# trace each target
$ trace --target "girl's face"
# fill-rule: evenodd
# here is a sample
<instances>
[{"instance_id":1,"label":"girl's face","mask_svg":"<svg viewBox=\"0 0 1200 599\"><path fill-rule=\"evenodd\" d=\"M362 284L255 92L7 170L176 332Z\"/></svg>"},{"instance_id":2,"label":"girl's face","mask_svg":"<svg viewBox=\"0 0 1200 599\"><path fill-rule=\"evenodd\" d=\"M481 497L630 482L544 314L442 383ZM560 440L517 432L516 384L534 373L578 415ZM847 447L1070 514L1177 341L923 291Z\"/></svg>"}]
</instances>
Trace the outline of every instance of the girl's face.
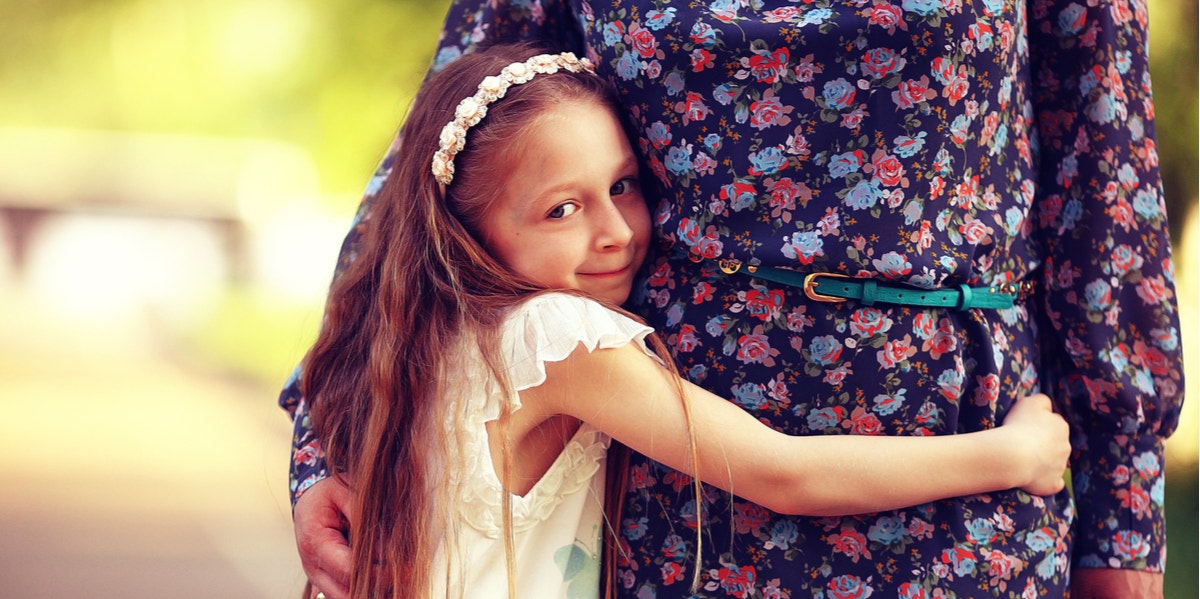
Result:
<instances>
[{"instance_id":1,"label":"girl's face","mask_svg":"<svg viewBox=\"0 0 1200 599\"><path fill-rule=\"evenodd\" d=\"M595 102L562 102L539 117L518 143L525 151L505 159L509 165L497 199L489 208L481 228L485 245L502 263L533 282L546 287L578 289L620 305L628 298L636 272L646 255L650 232L650 216L640 187L638 164L620 124L608 109Z\"/></svg>"}]
</instances>

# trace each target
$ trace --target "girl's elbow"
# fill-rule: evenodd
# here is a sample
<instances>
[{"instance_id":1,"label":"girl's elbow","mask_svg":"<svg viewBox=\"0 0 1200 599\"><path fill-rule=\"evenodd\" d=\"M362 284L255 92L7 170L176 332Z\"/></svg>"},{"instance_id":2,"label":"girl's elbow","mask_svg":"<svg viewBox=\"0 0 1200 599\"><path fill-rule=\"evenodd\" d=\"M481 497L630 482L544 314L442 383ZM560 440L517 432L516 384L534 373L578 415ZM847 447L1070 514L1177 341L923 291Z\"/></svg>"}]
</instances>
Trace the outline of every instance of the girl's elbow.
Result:
<instances>
[{"instance_id":1,"label":"girl's elbow","mask_svg":"<svg viewBox=\"0 0 1200 599\"><path fill-rule=\"evenodd\" d=\"M822 500L820 491L814 489L803 481L790 480L785 477L777 481L770 481L762 487L763 491L760 498L755 502L763 507L776 513L794 516L818 516L829 515L831 508Z\"/></svg>"}]
</instances>

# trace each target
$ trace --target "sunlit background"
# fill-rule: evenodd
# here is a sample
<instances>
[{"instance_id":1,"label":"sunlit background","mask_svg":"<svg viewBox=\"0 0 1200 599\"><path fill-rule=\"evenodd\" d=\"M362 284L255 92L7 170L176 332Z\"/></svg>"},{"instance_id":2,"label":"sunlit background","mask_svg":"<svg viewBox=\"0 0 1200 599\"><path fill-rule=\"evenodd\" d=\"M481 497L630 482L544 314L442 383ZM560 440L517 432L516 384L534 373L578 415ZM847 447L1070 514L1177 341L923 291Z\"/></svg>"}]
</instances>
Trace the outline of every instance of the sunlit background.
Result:
<instances>
[{"instance_id":1,"label":"sunlit background","mask_svg":"<svg viewBox=\"0 0 1200 599\"><path fill-rule=\"evenodd\" d=\"M333 263L363 187L391 138L431 57L446 2L361 0L110 0L0 1L0 369L0 598L297 598L303 581L291 534L286 474L291 425L274 401L280 385L314 336ZM1198 377L1197 195L1196 3L1189 0L1151 0L1153 60L1161 158L1174 226L1188 373ZM1168 598L1197 596L1197 418L1194 400L1169 448L1168 488L1170 545Z\"/></svg>"}]
</instances>

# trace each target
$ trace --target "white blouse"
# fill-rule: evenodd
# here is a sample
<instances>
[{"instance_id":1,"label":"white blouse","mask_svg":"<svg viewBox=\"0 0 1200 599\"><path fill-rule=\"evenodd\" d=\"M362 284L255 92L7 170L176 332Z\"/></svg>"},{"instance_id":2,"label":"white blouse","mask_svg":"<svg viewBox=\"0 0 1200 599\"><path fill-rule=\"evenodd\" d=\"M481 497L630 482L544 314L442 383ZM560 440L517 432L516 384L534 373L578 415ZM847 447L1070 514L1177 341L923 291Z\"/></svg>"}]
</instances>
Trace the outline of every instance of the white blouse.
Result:
<instances>
[{"instance_id":1,"label":"white blouse","mask_svg":"<svg viewBox=\"0 0 1200 599\"><path fill-rule=\"evenodd\" d=\"M643 341L652 329L590 300L564 293L550 293L537 296L515 308L503 324L500 350L514 393L505 398L480 359L469 360L456 395L454 426L459 445L460 472L448 474L452 497L457 497L454 542L443 545L435 563L433 597L507 597L508 582L502 526L502 486L489 449L486 423L498 419L505 400L514 412L522 406L516 392L535 387L546 381L545 363L564 360L581 344L589 351L619 347L634 341L651 356ZM519 598L598 598L602 533L605 462L610 438L584 422L541 479L523 496L511 495L512 521L515 544L515 584ZM447 554L456 556L448 564Z\"/></svg>"}]
</instances>

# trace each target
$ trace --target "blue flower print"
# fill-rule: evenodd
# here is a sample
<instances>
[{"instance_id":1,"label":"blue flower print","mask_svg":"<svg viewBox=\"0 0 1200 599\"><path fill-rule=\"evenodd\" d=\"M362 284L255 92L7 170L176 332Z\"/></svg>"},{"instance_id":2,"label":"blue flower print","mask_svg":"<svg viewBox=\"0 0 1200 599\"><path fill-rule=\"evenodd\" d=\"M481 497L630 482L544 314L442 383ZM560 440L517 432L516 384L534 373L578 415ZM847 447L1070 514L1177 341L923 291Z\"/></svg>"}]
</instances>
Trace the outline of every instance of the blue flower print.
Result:
<instances>
[{"instance_id":1,"label":"blue flower print","mask_svg":"<svg viewBox=\"0 0 1200 599\"><path fill-rule=\"evenodd\" d=\"M691 40L698 45L706 48L710 48L715 44L717 36L716 32L712 26L702 21L699 21L694 24L690 34Z\"/></svg>"},{"instance_id":2,"label":"blue flower print","mask_svg":"<svg viewBox=\"0 0 1200 599\"><path fill-rule=\"evenodd\" d=\"M875 207L882 195L879 181L874 179L862 179L846 194L845 205L856 210L863 210Z\"/></svg>"},{"instance_id":3,"label":"blue flower print","mask_svg":"<svg viewBox=\"0 0 1200 599\"><path fill-rule=\"evenodd\" d=\"M1097 279L1087 284L1084 289L1084 304L1088 310L1097 311L1102 311L1107 309L1112 303L1112 288L1107 282Z\"/></svg>"},{"instance_id":4,"label":"blue flower print","mask_svg":"<svg viewBox=\"0 0 1200 599\"><path fill-rule=\"evenodd\" d=\"M1118 117L1118 114L1124 112L1123 106L1115 100L1111 93L1103 93L1095 99L1095 101L1088 106L1085 111L1090 120L1099 124L1106 124L1111 122Z\"/></svg>"},{"instance_id":5,"label":"blue flower print","mask_svg":"<svg viewBox=\"0 0 1200 599\"><path fill-rule=\"evenodd\" d=\"M959 576L970 576L975 572L977 562L975 554L971 549L963 547L957 547L945 551L946 556L942 561L948 561L952 564L955 574Z\"/></svg>"},{"instance_id":6,"label":"blue flower print","mask_svg":"<svg viewBox=\"0 0 1200 599\"><path fill-rule=\"evenodd\" d=\"M433 70L439 70L454 60L461 56L461 50L454 47L444 47L438 51L433 62Z\"/></svg>"},{"instance_id":7,"label":"blue flower print","mask_svg":"<svg viewBox=\"0 0 1200 599\"><path fill-rule=\"evenodd\" d=\"M604 42L607 46L612 46L618 43L622 40L624 27L623 23L619 22L610 22L605 24L602 30L602 34Z\"/></svg>"},{"instance_id":8,"label":"blue flower print","mask_svg":"<svg viewBox=\"0 0 1200 599\"><path fill-rule=\"evenodd\" d=\"M707 322L705 326L705 329L708 334L714 337L722 336L728 327L730 319L728 317L719 315L714 317Z\"/></svg>"},{"instance_id":9,"label":"blue flower print","mask_svg":"<svg viewBox=\"0 0 1200 599\"><path fill-rule=\"evenodd\" d=\"M941 148L935 156L934 161L932 166L938 174L947 174L951 171L953 163L952 159L949 153L945 148Z\"/></svg>"},{"instance_id":10,"label":"blue flower print","mask_svg":"<svg viewBox=\"0 0 1200 599\"><path fill-rule=\"evenodd\" d=\"M776 173L786 166L788 159L782 146L772 146L763 149L757 152L752 152L749 157L752 165L749 172L753 175L767 175Z\"/></svg>"},{"instance_id":11,"label":"blue flower print","mask_svg":"<svg viewBox=\"0 0 1200 599\"><path fill-rule=\"evenodd\" d=\"M1004 0L983 0L983 4L986 14L990 16L1001 15L1004 9Z\"/></svg>"},{"instance_id":12,"label":"blue flower print","mask_svg":"<svg viewBox=\"0 0 1200 599\"><path fill-rule=\"evenodd\" d=\"M620 78L626 80L631 80L638 76L640 69L640 65L633 53L626 52L618 59L616 67L617 73Z\"/></svg>"},{"instance_id":13,"label":"blue flower print","mask_svg":"<svg viewBox=\"0 0 1200 599\"><path fill-rule=\"evenodd\" d=\"M986 50L990 49L993 38L991 27L985 23L979 23L977 22L968 28L968 35L976 40L976 46L981 50Z\"/></svg>"},{"instance_id":14,"label":"blue flower print","mask_svg":"<svg viewBox=\"0 0 1200 599\"><path fill-rule=\"evenodd\" d=\"M861 151L854 151L835 155L831 157L828 167L829 174L833 177L838 178L844 177L848 174L859 171L863 162L863 156Z\"/></svg>"},{"instance_id":15,"label":"blue flower print","mask_svg":"<svg viewBox=\"0 0 1200 599\"><path fill-rule=\"evenodd\" d=\"M1024 222L1024 212L1018 208L1014 206L1008 208L1004 214L1004 225L1006 233L1012 236L1016 236L1020 231L1021 226Z\"/></svg>"},{"instance_id":16,"label":"blue flower print","mask_svg":"<svg viewBox=\"0 0 1200 599\"><path fill-rule=\"evenodd\" d=\"M660 121L654 121L646 132L647 138L655 148L662 148L668 146L672 140L672 135L667 125Z\"/></svg>"},{"instance_id":17,"label":"blue flower print","mask_svg":"<svg viewBox=\"0 0 1200 599\"><path fill-rule=\"evenodd\" d=\"M836 110L841 110L853 107L857 90L854 85L843 78L839 78L825 83L822 90L822 97L829 108Z\"/></svg>"},{"instance_id":18,"label":"blue flower print","mask_svg":"<svg viewBox=\"0 0 1200 599\"><path fill-rule=\"evenodd\" d=\"M667 92L667 96L677 96L683 91L685 83L682 77L679 73L672 71L663 79L663 84Z\"/></svg>"},{"instance_id":19,"label":"blue flower print","mask_svg":"<svg viewBox=\"0 0 1200 599\"><path fill-rule=\"evenodd\" d=\"M1007 124L1002 123L998 127L989 144L990 154L995 155L1001 153L1008 143L1008 128Z\"/></svg>"},{"instance_id":20,"label":"blue flower print","mask_svg":"<svg viewBox=\"0 0 1200 599\"><path fill-rule=\"evenodd\" d=\"M899 136L893 140L894 150L897 155L902 158L910 158L918 154L924 148L927 132L921 131L915 137L903 136Z\"/></svg>"},{"instance_id":21,"label":"blue flower print","mask_svg":"<svg viewBox=\"0 0 1200 599\"><path fill-rule=\"evenodd\" d=\"M790 259L796 260L805 265L812 263L815 258L823 255L823 241L818 231L807 231L795 232L782 248L782 254Z\"/></svg>"},{"instance_id":22,"label":"blue flower print","mask_svg":"<svg viewBox=\"0 0 1200 599\"><path fill-rule=\"evenodd\" d=\"M1082 6L1076 3L1072 2L1058 14L1058 24L1061 30L1061 35L1069 36L1077 34L1085 27L1087 22L1086 15L1086 9Z\"/></svg>"},{"instance_id":23,"label":"blue flower print","mask_svg":"<svg viewBox=\"0 0 1200 599\"><path fill-rule=\"evenodd\" d=\"M671 324L677 324L682 318L682 309L677 305L673 305L668 308L667 313L667 317L666 321Z\"/></svg>"},{"instance_id":24,"label":"blue flower print","mask_svg":"<svg viewBox=\"0 0 1200 599\"><path fill-rule=\"evenodd\" d=\"M882 79L903 68L907 61L904 57L898 55L894 50L887 48L876 48L867 51L863 56L862 65L863 71L876 79Z\"/></svg>"},{"instance_id":25,"label":"blue flower print","mask_svg":"<svg viewBox=\"0 0 1200 599\"><path fill-rule=\"evenodd\" d=\"M968 539L977 544L988 545L995 539L996 535L994 523L990 519L982 518L977 518L967 522L966 526L968 531Z\"/></svg>"},{"instance_id":26,"label":"blue flower print","mask_svg":"<svg viewBox=\"0 0 1200 599\"><path fill-rule=\"evenodd\" d=\"M675 175L681 175L691 170L691 144L687 144L683 146L674 146L669 149L666 158L665 165L668 171Z\"/></svg>"},{"instance_id":27,"label":"blue flower print","mask_svg":"<svg viewBox=\"0 0 1200 599\"><path fill-rule=\"evenodd\" d=\"M908 274L911 272L912 265L905 256L893 251L885 254L878 259L873 260L872 263L880 273L889 278L895 279Z\"/></svg>"},{"instance_id":28,"label":"blue flower print","mask_svg":"<svg viewBox=\"0 0 1200 599\"><path fill-rule=\"evenodd\" d=\"M624 519L622 528L625 537L630 540L636 540L644 536L647 531L647 518L641 517L635 520L633 519Z\"/></svg>"},{"instance_id":29,"label":"blue flower print","mask_svg":"<svg viewBox=\"0 0 1200 599\"><path fill-rule=\"evenodd\" d=\"M733 387L731 391L736 402L744 407L748 409L756 410L761 409L767 405L767 400L764 386L756 383L743 383L743 384Z\"/></svg>"},{"instance_id":30,"label":"blue flower print","mask_svg":"<svg viewBox=\"0 0 1200 599\"><path fill-rule=\"evenodd\" d=\"M942 3L937 0L903 0L901 6L905 11L914 12L922 16L926 16L931 15L941 9Z\"/></svg>"},{"instance_id":31,"label":"blue flower print","mask_svg":"<svg viewBox=\"0 0 1200 599\"><path fill-rule=\"evenodd\" d=\"M799 533L797 525L792 520L786 519L778 519L773 524L769 534L769 539L767 542L768 548L789 549L792 543L796 541Z\"/></svg>"},{"instance_id":32,"label":"blue flower print","mask_svg":"<svg viewBox=\"0 0 1200 599\"><path fill-rule=\"evenodd\" d=\"M1155 505L1160 506L1164 505L1165 495L1165 479L1161 477L1157 477L1151 487L1150 496Z\"/></svg>"},{"instance_id":33,"label":"blue flower print","mask_svg":"<svg viewBox=\"0 0 1200 599\"><path fill-rule=\"evenodd\" d=\"M714 133L711 133L704 137L704 144L710 153L716 154L722 146L722 140L720 136Z\"/></svg>"},{"instance_id":34,"label":"blue flower print","mask_svg":"<svg viewBox=\"0 0 1200 599\"><path fill-rule=\"evenodd\" d=\"M868 597L874 593L874 588L859 577L851 574L844 574L836 577L829 582L830 595L837 598L864 598Z\"/></svg>"},{"instance_id":35,"label":"blue flower print","mask_svg":"<svg viewBox=\"0 0 1200 599\"><path fill-rule=\"evenodd\" d=\"M1039 577L1044 580L1048 580L1055 575L1058 570L1057 565L1058 561L1055 557L1054 553L1050 552L1040 561L1036 567L1036 572ZM1081 566L1088 567L1083 565L1081 561Z\"/></svg>"},{"instance_id":36,"label":"blue flower print","mask_svg":"<svg viewBox=\"0 0 1200 599\"><path fill-rule=\"evenodd\" d=\"M1158 220L1163 214L1163 210L1159 195L1155 192L1144 188L1138 190L1134 195L1132 206L1135 212L1146 220Z\"/></svg>"},{"instance_id":37,"label":"blue flower print","mask_svg":"<svg viewBox=\"0 0 1200 599\"><path fill-rule=\"evenodd\" d=\"M875 523L869 528L868 534L868 538L884 545L891 545L902 539L905 535L906 530L904 524L898 517L892 516L884 516L877 519Z\"/></svg>"},{"instance_id":38,"label":"blue flower print","mask_svg":"<svg viewBox=\"0 0 1200 599\"><path fill-rule=\"evenodd\" d=\"M809 25L818 24L818 25L827 21L833 16L832 10L828 8L816 8L805 13L799 25Z\"/></svg>"},{"instance_id":39,"label":"blue flower print","mask_svg":"<svg viewBox=\"0 0 1200 599\"><path fill-rule=\"evenodd\" d=\"M702 235L699 223L690 219L684 219L679 222L677 232L678 238L690 247L697 244Z\"/></svg>"},{"instance_id":40,"label":"blue flower print","mask_svg":"<svg viewBox=\"0 0 1200 599\"><path fill-rule=\"evenodd\" d=\"M1147 556L1149 552L1149 546L1138 532L1129 530L1121 530L1114 536L1113 543L1113 548L1115 553L1126 561L1130 561L1143 558Z\"/></svg>"},{"instance_id":41,"label":"blue flower print","mask_svg":"<svg viewBox=\"0 0 1200 599\"><path fill-rule=\"evenodd\" d=\"M714 99L721 105L729 105L736 99L736 88L731 84L725 83L715 87L713 94Z\"/></svg>"},{"instance_id":42,"label":"blue flower print","mask_svg":"<svg viewBox=\"0 0 1200 599\"><path fill-rule=\"evenodd\" d=\"M646 20L645 24L647 28L656 31L661 30L673 21L677 11L675 7L670 7L664 10L655 10L649 11L646 15Z\"/></svg>"},{"instance_id":43,"label":"blue flower print","mask_svg":"<svg viewBox=\"0 0 1200 599\"><path fill-rule=\"evenodd\" d=\"M821 366L825 366L833 364L838 361L843 350L843 344L831 335L826 335L814 338L810 342L808 348L808 356L811 361Z\"/></svg>"},{"instance_id":44,"label":"blue flower print","mask_svg":"<svg viewBox=\"0 0 1200 599\"><path fill-rule=\"evenodd\" d=\"M874 404L873 411L881 416L887 416L893 414L904 404L906 389L900 389L893 393L877 395L874 399Z\"/></svg>"},{"instance_id":45,"label":"blue flower print","mask_svg":"<svg viewBox=\"0 0 1200 599\"><path fill-rule=\"evenodd\" d=\"M835 408L829 407L811 411L807 416L806 422L809 429L813 431L819 431L839 426L841 419L837 413Z\"/></svg>"},{"instance_id":46,"label":"blue flower print","mask_svg":"<svg viewBox=\"0 0 1200 599\"><path fill-rule=\"evenodd\" d=\"M1083 205L1079 200L1073 198L1067 202L1064 206L1062 214L1062 223L1060 230L1069 230L1074 229L1076 224L1083 215Z\"/></svg>"},{"instance_id":47,"label":"blue flower print","mask_svg":"<svg viewBox=\"0 0 1200 599\"><path fill-rule=\"evenodd\" d=\"M1032 550L1039 553L1050 549L1054 546L1056 541L1051 535L1049 529L1039 529L1027 535L1025 539L1025 544Z\"/></svg>"},{"instance_id":48,"label":"blue flower print","mask_svg":"<svg viewBox=\"0 0 1200 599\"><path fill-rule=\"evenodd\" d=\"M969 117L963 114L959 114L952 122L950 126L951 138L958 145L963 145L968 137L968 132L970 121Z\"/></svg>"},{"instance_id":49,"label":"blue flower print","mask_svg":"<svg viewBox=\"0 0 1200 599\"><path fill-rule=\"evenodd\" d=\"M1123 75L1128 73L1134 64L1132 60L1133 54L1131 51L1126 50L1115 53L1115 60L1118 72Z\"/></svg>"},{"instance_id":50,"label":"blue flower print","mask_svg":"<svg viewBox=\"0 0 1200 599\"><path fill-rule=\"evenodd\" d=\"M732 22L738 18L739 0L714 0L709 6L709 8L715 18L724 22Z\"/></svg>"},{"instance_id":51,"label":"blue flower print","mask_svg":"<svg viewBox=\"0 0 1200 599\"><path fill-rule=\"evenodd\" d=\"M687 546L686 542L677 534L670 534L664 540L662 547L662 554L673 561L681 561L686 558Z\"/></svg>"}]
</instances>

